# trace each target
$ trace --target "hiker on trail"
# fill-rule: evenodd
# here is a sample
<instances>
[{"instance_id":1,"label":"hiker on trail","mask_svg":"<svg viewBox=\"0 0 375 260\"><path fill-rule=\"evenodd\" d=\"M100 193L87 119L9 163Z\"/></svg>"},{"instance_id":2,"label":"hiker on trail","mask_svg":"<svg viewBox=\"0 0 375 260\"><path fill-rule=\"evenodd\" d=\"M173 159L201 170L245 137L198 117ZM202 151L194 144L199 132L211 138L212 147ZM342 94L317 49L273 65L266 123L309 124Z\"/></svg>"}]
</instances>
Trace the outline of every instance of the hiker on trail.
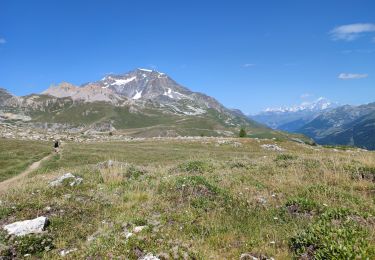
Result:
<instances>
[{"instance_id":1,"label":"hiker on trail","mask_svg":"<svg viewBox=\"0 0 375 260\"><path fill-rule=\"evenodd\" d=\"M59 145L60 145L58 140L55 140L54 145L54 150L57 154L59 151Z\"/></svg>"}]
</instances>

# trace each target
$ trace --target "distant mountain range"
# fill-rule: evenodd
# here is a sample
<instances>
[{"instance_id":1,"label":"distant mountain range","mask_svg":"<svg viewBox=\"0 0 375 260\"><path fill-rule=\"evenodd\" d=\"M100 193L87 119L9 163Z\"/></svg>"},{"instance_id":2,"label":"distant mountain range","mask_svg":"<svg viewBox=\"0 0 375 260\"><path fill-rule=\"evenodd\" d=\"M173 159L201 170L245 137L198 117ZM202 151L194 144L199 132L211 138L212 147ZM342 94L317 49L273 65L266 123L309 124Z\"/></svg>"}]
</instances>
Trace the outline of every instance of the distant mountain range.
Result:
<instances>
[{"instance_id":1,"label":"distant mountain range","mask_svg":"<svg viewBox=\"0 0 375 260\"><path fill-rule=\"evenodd\" d=\"M245 127L250 136L286 137L287 134L272 130L250 119L238 110L232 110L225 107L213 98L204 94L192 91L178 84L166 74L154 70L142 69L137 69L128 73L117 75L108 75L98 81L78 86L68 83L63 83L49 88L40 94L32 94L27 96L19 97L10 94L4 89L0 89L0 122L7 123L29 124L34 127L61 129L68 131L113 131L117 130L133 136L192 136L196 135L213 136L232 136L237 135L241 127Z\"/></svg>"},{"instance_id":2,"label":"distant mountain range","mask_svg":"<svg viewBox=\"0 0 375 260\"><path fill-rule=\"evenodd\" d=\"M356 146L367 149L375 150L375 103L358 106L349 106L351 105L340 106L336 103L333 103L324 98L320 98L315 101L310 103L304 103L298 106L288 107L273 109L268 109L258 114L250 117L251 118L272 128L295 133L300 133L312 138L319 144L334 145L345 145Z\"/></svg>"},{"instance_id":3,"label":"distant mountain range","mask_svg":"<svg viewBox=\"0 0 375 260\"><path fill-rule=\"evenodd\" d=\"M260 113L249 117L252 119L268 126L275 129L291 132L296 132L300 128L323 112L337 107L337 104L332 102L325 98L321 97L316 100L312 102L305 102L299 105L289 107L271 108L266 109Z\"/></svg>"},{"instance_id":4,"label":"distant mountain range","mask_svg":"<svg viewBox=\"0 0 375 260\"><path fill-rule=\"evenodd\" d=\"M375 103L365 104L367 105L353 106L346 105L324 112L306 124L297 131L313 138L317 142L322 144L337 145L345 145L356 146L371 150L375 150Z\"/></svg>"}]
</instances>

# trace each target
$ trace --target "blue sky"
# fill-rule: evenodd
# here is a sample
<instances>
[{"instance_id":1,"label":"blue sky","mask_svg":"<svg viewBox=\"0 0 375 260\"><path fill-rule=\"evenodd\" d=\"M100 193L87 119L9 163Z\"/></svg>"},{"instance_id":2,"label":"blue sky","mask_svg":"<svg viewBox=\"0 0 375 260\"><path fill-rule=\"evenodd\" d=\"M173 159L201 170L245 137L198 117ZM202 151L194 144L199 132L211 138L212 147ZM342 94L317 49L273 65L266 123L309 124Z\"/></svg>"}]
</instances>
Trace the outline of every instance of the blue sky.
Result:
<instances>
[{"instance_id":1,"label":"blue sky","mask_svg":"<svg viewBox=\"0 0 375 260\"><path fill-rule=\"evenodd\" d=\"M145 0L141 1L53 0L38 1L0 0L0 86L18 95L40 92L52 84L66 81L77 84L98 80L107 73L122 73L138 67L153 68L168 74L178 82L195 91L199 91L215 97L226 106L240 109L247 113L253 113L265 108L294 104L323 96L342 104L355 104L375 102L375 1L369 0L314 0L276 0L200 1L196 0L182 1Z\"/></svg>"}]
</instances>

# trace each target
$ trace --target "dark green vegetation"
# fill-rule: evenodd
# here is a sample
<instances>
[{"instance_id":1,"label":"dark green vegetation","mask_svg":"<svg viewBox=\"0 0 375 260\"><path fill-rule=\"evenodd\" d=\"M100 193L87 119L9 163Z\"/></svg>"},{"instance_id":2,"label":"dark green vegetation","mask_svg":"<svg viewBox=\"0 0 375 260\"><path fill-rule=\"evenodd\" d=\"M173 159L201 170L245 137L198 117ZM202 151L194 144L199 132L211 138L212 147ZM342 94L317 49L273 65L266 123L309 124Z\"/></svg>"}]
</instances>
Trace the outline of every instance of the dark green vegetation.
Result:
<instances>
[{"instance_id":1,"label":"dark green vegetation","mask_svg":"<svg viewBox=\"0 0 375 260\"><path fill-rule=\"evenodd\" d=\"M1 139L0 137L0 181L7 179L21 172L34 162L38 161L47 155L52 151L52 143L41 142L33 141L25 141L17 140Z\"/></svg>"},{"instance_id":2,"label":"dark green vegetation","mask_svg":"<svg viewBox=\"0 0 375 260\"><path fill-rule=\"evenodd\" d=\"M314 147L294 142L246 139L221 140L209 138L193 140L153 140L111 143L65 143L63 153L46 162L23 183L1 196L0 223L5 224L44 215L50 219L46 238L32 235L18 244L0 235L0 248L3 255L12 250L19 256L26 252L44 259L57 259L61 250L78 249L67 256L75 259L90 258L123 258L136 259L147 253L167 255L171 258L222 259L237 259L244 252L282 259L309 257L319 259L371 259L375 257L374 183L372 179L359 177L363 173L371 173L375 166L375 155L371 152L359 152L350 148L335 151L330 148ZM68 172L83 178L82 184L72 187L67 184L53 188L48 186L48 181ZM286 150L282 153L261 149L263 143L275 144ZM48 247L33 246L38 239L43 239ZM135 226L146 226L140 233L133 232ZM127 239L128 232L135 233Z\"/></svg>"},{"instance_id":3,"label":"dark green vegetation","mask_svg":"<svg viewBox=\"0 0 375 260\"><path fill-rule=\"evenodd\" d=\"M247 133L246 135L246 132L244 128L241 128L239 133L239 137L246 137Z\"/></svg>"}]
</instances>

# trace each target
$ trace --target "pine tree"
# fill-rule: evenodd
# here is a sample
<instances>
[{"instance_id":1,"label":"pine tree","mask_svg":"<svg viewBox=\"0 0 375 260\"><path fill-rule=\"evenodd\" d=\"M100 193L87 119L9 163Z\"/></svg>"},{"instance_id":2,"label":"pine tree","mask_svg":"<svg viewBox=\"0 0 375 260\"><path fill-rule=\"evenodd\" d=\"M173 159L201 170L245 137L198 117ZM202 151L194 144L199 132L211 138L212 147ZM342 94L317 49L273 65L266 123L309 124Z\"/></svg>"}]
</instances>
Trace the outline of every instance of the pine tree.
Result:
<instances>
[{"instance_id":1,"label":"pine tree","mask_svg":"<svg viewBox=\"0 0 375 260\"><path fill-rule=\"evenodd\" d=\"M244 128L241 128L239 133L239 137L246 137L247 134Z\"/></svg>"}]
</instances>

